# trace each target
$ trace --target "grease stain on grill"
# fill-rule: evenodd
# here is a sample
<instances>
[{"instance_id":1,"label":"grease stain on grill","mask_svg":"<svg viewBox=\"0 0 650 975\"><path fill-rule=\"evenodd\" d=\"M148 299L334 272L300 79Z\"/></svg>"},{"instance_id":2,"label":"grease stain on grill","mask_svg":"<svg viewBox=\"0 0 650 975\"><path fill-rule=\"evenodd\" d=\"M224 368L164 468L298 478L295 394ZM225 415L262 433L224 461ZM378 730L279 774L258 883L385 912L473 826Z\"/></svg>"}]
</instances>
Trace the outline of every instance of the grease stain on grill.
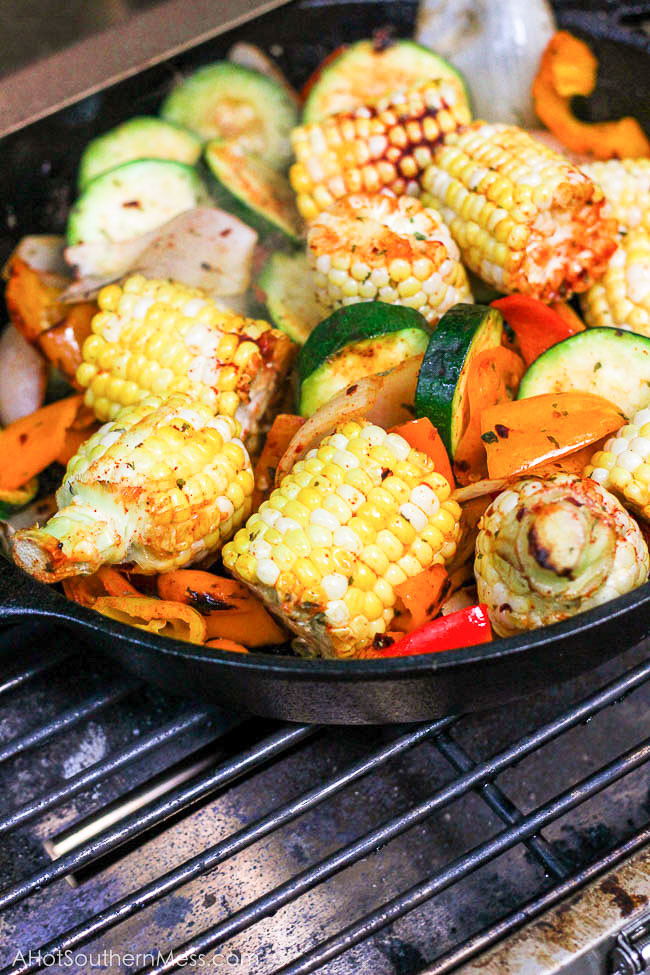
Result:
<instances>
[{"instance_id":1,"label":"grease stain on grill","mask_svg":"<svg viewBox=\"0 0 650 975\"><path fill-rule=\"evenodd\" d=\"M644 894L631 893L622 886L617 875L613 874L604 879L599 886L601 890L611 898L618 908L622 917L628 917L637 910L647 904L648 898Z\"/></svg>"}]
</instances>

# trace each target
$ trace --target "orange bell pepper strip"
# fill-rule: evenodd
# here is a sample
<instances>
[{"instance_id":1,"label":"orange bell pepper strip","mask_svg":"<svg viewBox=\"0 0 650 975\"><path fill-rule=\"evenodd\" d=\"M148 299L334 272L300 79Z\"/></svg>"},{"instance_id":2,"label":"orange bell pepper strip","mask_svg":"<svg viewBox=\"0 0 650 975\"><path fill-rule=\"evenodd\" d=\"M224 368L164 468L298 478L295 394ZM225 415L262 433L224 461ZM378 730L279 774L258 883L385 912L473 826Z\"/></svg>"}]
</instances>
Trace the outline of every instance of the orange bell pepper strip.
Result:
<instances>
[{"instance_id":1,"label":"orange bell pepper strip","mask_svg":"<svg viewBox=\"0 0 650 975\"><path fill-rule=\"evenodd\" d=\"M35 341L41 333L53 326L65 316L65 308L58 299L65 284L63 279L57 280L56 276L43 274L31 267L19 257L12 257L7 270L8 278L5 294L7 309L11 321L30 343Z\"/></svg>"},{"instance_id":2,"label":"orange bell pepper strip","mask_svg":"<svg viewBox=\"0 0 650 975\"><path fill-rule=\"evenodd\" d=\"M570 334L574 334L581 331L586 330L585 324L570 304L564 301L557 300L549 303L548 307L562 318L571 331Z\"/></svg>"},{"instance_id":3,"label":"orange bell pepper strip","mask_svg":"<svg viewBox=\"0 0 650 975\"><path fill-rule=\"evenodd\" d=\"M515 334L526 365L529 365L550 347L577 332L586 328L574 312L571 318L566 314L562 315L539 300L526 295L514 294L492 301L491 306L499 310Z\"/></svg>"},{"instance_id":4,"label":"orange bell pepper strip","mask_svg":"<svg viewBox=\"0 0 650 975\"><path fill-rule=\"evenodd\" d=\"M396 601L396 614L392 624L395 629L405 632L409 632L423 625L435 617L449 588L448 573L442 565L436 564L399 584L394 590Z\"/></svg>"},{"instance_id":5,"label":"orange bell pepper strip","mask_svg":"<svg viewBox=\"0 0 650 975\"><path fill-rule=\"evenodd\" d=\"M553 35L542 55L538 72L533 82L532 93L536 113L549 130L571 151L578 154L588 154L599 159L650 156L650 144L636 118L627 117L612 121L590 123L581 121L572 113L571 98L576 95L588 96L594 91L598 62L584 42L566 31L558 31Z\"/></svg>"},{"instance_id":6,"label":"orange bell pepper strip","mask_svg":"<svg viewBox=\"0 0 650 975\"><path fill-rule=\"evenodd\" d=\"M218 576L205 571L188 569L168 572L157 576L157 591L162 599L180 602L190 606L202 614L205 621L207 638L223 638L252 647L284 643L287 638L286 632L278 625L259 599L244 585L232 579Z\"/></svg>"},{"instance_id":7,"label":"orange bell pepper strip","mask_svg":"<svg viewBox=\"0 0 650 975\"><path fill-rule=\"evenodd\" d=\"M143 630L197 644L203 644L207 638L205 620L196 610L185 604L143 596L101 596L95 601L93 608L100 613L118 621L126 623Z\"/></svg>"},{"instance_id":8,"label":"orange bell pepper strip","mask_svg":"<svg viewBox=\"0 0 650 975\"><path fill-rule=\"evenodd\" d=\"M82 403L82 396L74 395L40 408L31 414L13 422L0 432L0 487L10 491L19 488L57 459L63 450L67 432L71 426Z\"/></svg>"},{"instance_id":9,"label":"orange bell pepper strip","mask_svg":"<svg viewBox=\"0 0 650 975\"><path fill-rule=\"evenodd\" d=\"M481 412L489 406L512 399L516 393L525 367L520 357L511 350L502 346L479 353L470 365L467 388L469 409L469 421L458 445L454 459L454 470L458 483L464 485L487 477L485 446L481 438L480 419Z\"/></svg>"},{"instance_id":10,"label":"orange bell pepper strip","mask_svg":"<svg viewBox=\"0 0 650 975\"><path fill-rule=\"evenodd\" d=\"M140 596L142 595L123 574L113 567L103 566L96 574L99 580L104 587L106 594L112 596L123 596L127 595Z\"/></svg>"},{"instance_id":11,"label":"orange bell pepper strip","mask_svg":"<svg viewBox=\"0 0 650 975\"><path fill-rule=\"evenodd\" d=\"M75 576L63 580L62 585L65 596L70 600L87 607L92 608L98 597L106 594L106 588L96 572L95 574L84 576Z\"/></svg>"},{"instance_id":12,"label":"orange bell pepper strip","mask_svg":"<svg viewBox=\"0 0 650 975\"><path fill-rule=\"evenodd\" d=\"M486 447L488 473L490 478L505 478L518 475L577 450L619 429L627 421L617 406L602 397L584 392L565 392L545 394L489 407L481 413L481 435Z\"/></svg>"},{"instance_id":13,"label":"orange bell pepper strip","mask_svg":"<svg viewBox=\"0 0 650 975\"><path fill-rule=\"evenodd\" d=\"M453 491L455 483L449 458L443 442L436 428L428 418L421 418L393 428L390 432L398 433L409 443L411 447L427 455L433 460L436 472L442 474L448 481Z\"/></svg>"},{"instance_id":14,"label":"orange bell pepper strip","mask_svg":"<svg viewBox=\"0 0 650 975\"><path fill-rule=\"evenodd\" d=\"M255 487L253 497L253 510L256 511L261 503L268 497L274 487L276 469L292 438L305 421L302 417L291 414L277 414L267 435L265 443L254 470Z\"/></svg>"},{"instance_id":15,"label":"orange bell pepper strip","mask_svg":"<svg viewBox=\"0 0 650 975\"><path fill-rule=\"evenodd\" d=\"M105 566L95 573L90 575L72 577L63 581L62 585L67 598L86 606L93 607L97 599L102 596L122 596L129 595L138 596L142 595L125 577L122 573L113 567Z\"/></svg>"},{"instance_id":16,"label":"orange bell pepper strip","mask_svg":"<svg viewBox=\"0 0 650 975\"><path fill-rule=\"evenodd\" d=\"M538 477L556 473L563 473L582 476L585 468L590 462L596 452L603 449L603 445L609 434L601 439L551 461L543 464L539 468L535 468L530 472Z\"/></svg>"},{"instance_id":17,"label":"orange bell pepper strip","mask_svg":"<svg viewBox=\"0 0 650 975\"><path fill-rule=\"evenodd\" d=\"M244 653L249 653L248 649L244 646L232 640L221 637L207 640L205 644L208 647L215 649L226 650L231 652Z\"/></svg>"}]
</instances>

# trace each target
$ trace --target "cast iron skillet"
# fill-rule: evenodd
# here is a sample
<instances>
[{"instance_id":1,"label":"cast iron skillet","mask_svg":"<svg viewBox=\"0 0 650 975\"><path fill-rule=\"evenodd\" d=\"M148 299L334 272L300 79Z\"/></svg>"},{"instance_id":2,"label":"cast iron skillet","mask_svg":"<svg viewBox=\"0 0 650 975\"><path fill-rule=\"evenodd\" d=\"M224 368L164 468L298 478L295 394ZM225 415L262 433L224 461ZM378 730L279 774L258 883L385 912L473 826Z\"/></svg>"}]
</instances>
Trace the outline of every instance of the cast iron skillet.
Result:
<instances>
[{"instance_id":1,"label":"cast iron skillet","mask_svg":"<svg viewBox=\"0 0 650 975\"><path fill-rule=\"evenodd\" d=\"M306 722L369 723L413 721L497 705L582 672L640 641L650 633L650 584L605 605L560 624L476 648L406 659L327 661L257 654L242 655L210 650L151 635L99 615L65 599L59 592L38 582L0 558L0 624L43 620L69 627L71 635L118 660L126 669L174 692L202 697L212 703L261 715ZM401 36L411 34L415 4L377 2L337 3L333 0L308 0L283 7L230 35L197 48L169 65L161 65L4 140L0 188L11 229L0 242L5 255L22 234L62 230L80 150L95 134L132 115L154 111L174 69L187 70L222 55L236 38L254 41L266 48L283 44L282 65L296 83L301 83L323 56L343 42L369 35L372 30L392 22ZM594 42L601 64L601 82L593 103L600 117L637 113L650 102L647 53L623 44L618 26L605 37L599 20L600 37Z\"/></svg>"}]
</instances>

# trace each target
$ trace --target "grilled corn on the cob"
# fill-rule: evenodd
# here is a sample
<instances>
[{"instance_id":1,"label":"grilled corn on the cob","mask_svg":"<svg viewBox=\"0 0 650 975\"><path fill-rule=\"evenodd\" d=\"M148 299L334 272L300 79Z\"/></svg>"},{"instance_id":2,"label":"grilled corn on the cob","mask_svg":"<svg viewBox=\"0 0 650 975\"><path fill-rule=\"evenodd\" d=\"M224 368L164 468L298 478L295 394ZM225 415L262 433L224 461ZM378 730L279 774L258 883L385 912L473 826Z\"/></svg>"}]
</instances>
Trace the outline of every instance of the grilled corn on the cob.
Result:
<instances>
[{"instance_id":1,"label":"grilled corn on the cob","mask_svg":"<svg viewBox=\"0 0 650 975\"><path fill-rule=\"evenodd\" d=\"M558 622L630 591L647 580L649 567L648 550L638 525L614 496L593 480L560 474L543 479L530 477L519 481L501 493L489 507L480 522L476 548L475 572L479 599L488 605L492 626L499 635L504 636Z\"/></svg>"},{"instance_id":2,"label":"grilled corn on the cob","mask_svg":"<svg viewBox=\"0 0 650 975\"><path fill-rule=\"evenodd\" d=\"M41 581L54 582L69 576L96 572L104 564L133 563L141 573L157 573L184 566L218 550L250 513L254 481L249 457L239 437L239 423L231 417L215 416L209 406L195 402L181 393L166 398L150 397L123 411L84 443L68 465L63 483L57 494L58 512L41 528L16 532L13 541L14 560Z\"/></svg>"},{"instance_id":3,"label":"grilled corn on the cob","mask_svg":"<svg viewBox=\"0 0 650 975\"><path fill-rule=\"evenodd\" d=\"M450 134L434 152L433 161L422 178L422 202L439 209L460 249L463 263L487 282L502 291L521 292L548 301L586 290L604 271L616 245L616 222L603 216L604 197L599 187L567 160L516 127L477 121L462 131Z\"/></svg>"},{"instance_id":4,"label":"grilled corn on the cob","mask_svg":"<svg viewBox=\"0 0 650 975\"><path fill-rule=\"evenodd\" d=\"M412 449L402 437L362 420L344 423L299 462L223 550L224 564L235 576L251 586L300 638L300 651L334 658L358 655L374 638L387 630L394 614L394 587L435 563L444 563L455 555L460 506L450 499L450 486L426 455Z\"/></svg>"},{"instance_id":5,"label":"grilled corn on the cob","mask_svg":"<svg viewBox=\"0 0 650 975\"><path fill-rule=\"evenodd\" d=\"M625 505L647 520L650 520L650 407L637 412L626 425L620 428L616 435L605 442L602 450L595 453L584 473L605 488L618 496Z\"/></svg>"},{"instance_id":6,"label":"grilled corn on the cob","mask_svg":"<svg viewBox=\"0 0 650 975\"><path fill-rule=\"evenodd\" d=\"M650 159L646 158L598 161L581 166L582 171L601 187L607 202L607 213L615 218L623 229L631 229L641 226L650 232Z\"/></svg>"},{"instance_id":7,"label":"grilled corn on the cob","mask_svg":"<svg viewBox=\"0 0 650 975\"><path fill-rule=\"evenodd\" d=\"M290 179L297 196L298 207L305 220L310 221L340 198L353 193L365 192L374 193L386 187L398 195L419 192L419 177L432 158L432 149L445 135L469 123L471 119L461 81L452 78L424 82L408 90L390 93L373 104L332 116L320 122L299 127L292 132L292 142L297 161L290 170Z\"/></svg>"},{"instance_id":8,"label":"grilled corn on the cob","mask_svg":"<svg viewBox=\"0 0 650 975\"><path fill-rule=\"evenodd\" d=\"M644 227L640 227L621 234L618 248L613 255L603 276L580 298L581 306L586 323L591 327L606 326L625 329L650 337L650 234Z\"/></svg>"},{"instance_id":9,"label":"grilled corn on the cob","mask_svg":"<svg viewBox=\"0 0 650 975\"><path fill-rule=\"evenodd\" d=\"M245 437L255 427L290 365L293 344L285 334L270 327L266 322L247 319L220 308L200 290L169 281L147 279L135 274L121 285L113 284L102 289L97 299L101 310L92 320L92 333L85 341L82 352L83 360L77 371L77 382L86 389L85 400L100 420L113 419L122 407L134 404L149 394L187 393L197 402L205 403L216 414L237 417Z\"/></svg>"},{"instance_id":10,"label":"grilled corn on the cob","mask_svg":"<svg viewBox=\"0 0 650 975\"><path fill-rule=\"evenodd\" d=\"M308 245L318 300L326 306L333 307L374 299L415 308L431 323L437 322L449 307L459 302L472 302L472 298L464 268L460 263L458 249L440 215L410 196L396 197L360 194L339 201L315 220L308 233Z\"/></svg>"}]
</instances>

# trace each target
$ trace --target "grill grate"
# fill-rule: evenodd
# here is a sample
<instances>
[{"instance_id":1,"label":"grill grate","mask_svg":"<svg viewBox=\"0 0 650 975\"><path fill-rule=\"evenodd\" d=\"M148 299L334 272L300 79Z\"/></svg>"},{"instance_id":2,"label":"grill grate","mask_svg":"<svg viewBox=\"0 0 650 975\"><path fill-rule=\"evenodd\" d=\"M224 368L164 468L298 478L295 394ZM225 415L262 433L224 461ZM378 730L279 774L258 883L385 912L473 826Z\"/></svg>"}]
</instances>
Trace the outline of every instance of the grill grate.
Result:
<instances>
[{"instance_id":1,"label":"grill grate","mask_svg":"<svg viewBox=\"0 0 650 975\"><path fill-rule=\"evenodd\" d=\"M0 829L7 852L22 841L31 844L31 867L0 890L3 919L3 973L36 972L50 953L132 947L136 931L141 973L178 971L197 954L227 956L244 971L299 975L315 972L393 972L405 975L448 972L649 840L647 782L650 745L647 702L650 691L650 663L642 662L611 679L576 703L551 694L548 701L520 705L511 728L506 715L452 717L408 728L336 729L281 725L213 713L151 694L136 681L112 670L94 672L62 642L45 656L34 655L21 670L0 675L0 730L10 729L0 749L0 779L40 765L50 769L50 787L0 812ZM197 746L215 752L208 767L135 811L125 814L49 863L43 848L59 827L67 830L127 798L132 790L196 754ZM62 780L55 764L70 738L101 720L105 735L120 721L132 737ZM564 839L594 820L589 802L623 779L625 795L638 806L620 831L620 807L608 818L598 806L599 848L578 850ZM224 888L226 903L206 894L200 933L191 932L192 922L163 912L197 882ZM173 865L145 878L137 858L157 843L169 850L190 826L194 842ZM11 734L21 694L52 697L54 710L38 727ZM284 944L270 945L257 932L288 910L305 921ZM342 904L351 891L365 892L356 911L318 920L309 898ZM296 836L308 849L277 872L266 867L260 845L294 849ZM462 884L487 868L498 881L491 906L476 900L480 885L465 891ZM458 898L457 917L447 903L448 929L457 928L455 941L437 931L439 904L446 891ZM225 829L215 843L214 828L225 803L239 805L239 828ZM360 966L359 952L379 952L383 965ZM450 833L458 819L457 836L433 843L431 829ZM598 717L608 719L595 737L585 725ZM69 675L81 669L73 689L80 699L70 705ZM77 890L54 882L73 876L82 878ZM550 783L543 769L550 764L563 774ZM242 855L250 858L242 867L243 891L235 883ZM498 883L509 877L509 896L499 895ZM566 820L571 811L586 813L586 819ZM144 721L155 725L132 739ZM35 926L34 914L45 914L47 921ZM600 761L589 757L588 738ZM196 827L207 812L211 825ZM467 903L476 916L468 922ZM159 911L173 922L160 923Z\"/></svg>"}]
</instances>

